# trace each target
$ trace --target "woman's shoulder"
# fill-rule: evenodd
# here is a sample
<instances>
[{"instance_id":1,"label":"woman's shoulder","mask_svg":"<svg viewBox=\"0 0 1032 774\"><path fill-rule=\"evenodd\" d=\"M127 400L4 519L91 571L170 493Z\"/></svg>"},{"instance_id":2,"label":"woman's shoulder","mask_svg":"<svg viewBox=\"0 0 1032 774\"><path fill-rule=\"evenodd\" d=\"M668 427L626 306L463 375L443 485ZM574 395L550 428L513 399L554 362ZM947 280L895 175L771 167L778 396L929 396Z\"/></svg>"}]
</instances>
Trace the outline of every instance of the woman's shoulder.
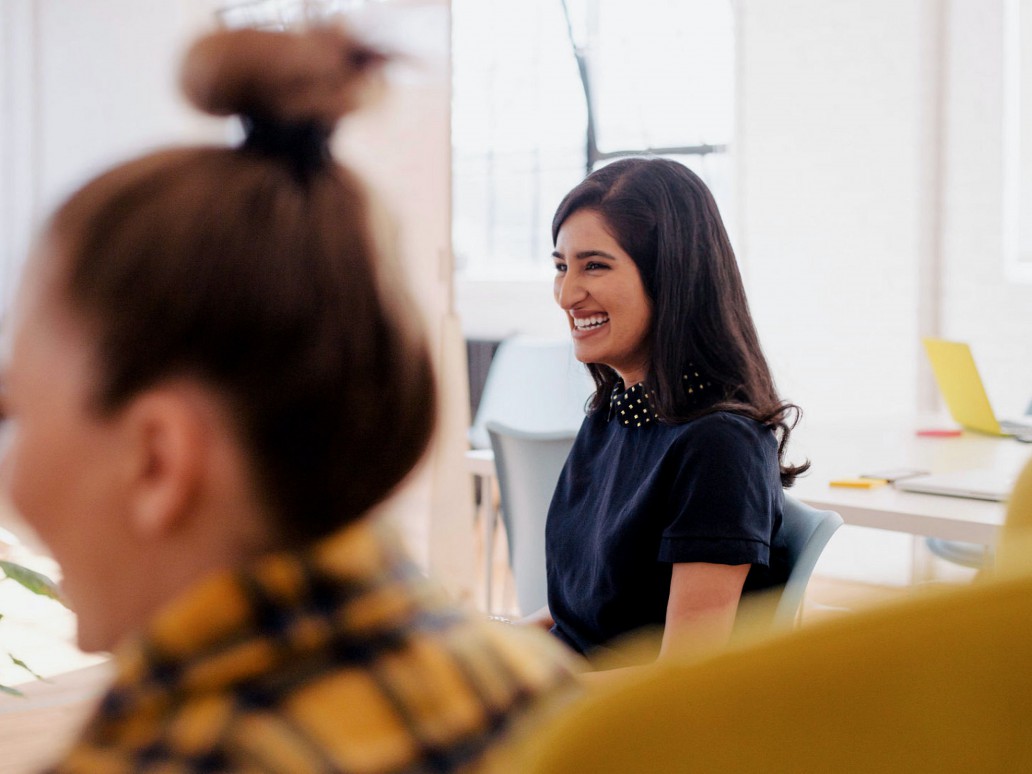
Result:
<instances>
[{"instance_id":1,"label":"woman's shoulder","mask_svg":"<svg viewBox=\"0 0 1032 774\"><path fill-rule=\"evenodd\" d=\"M682 454L696 452L710 458L725 458L729 457L777 454L777 441L772 430L761 422L744 415L729 411L716 411L672 427L675 438L672 447Z\"/></svg>"},{"instance_id":2,"label":"woman's shoulder","mask_svg":"<svg viewBox=\"0 0 1032 774\"><path fill-rule=\"evenodd\" d=\"M731 411L714 411L675 426L683 437L695 439L710 440L725 438L758 439L773 435L769 427L759 421L745 415Z\"/></svg>"}]
</instances>

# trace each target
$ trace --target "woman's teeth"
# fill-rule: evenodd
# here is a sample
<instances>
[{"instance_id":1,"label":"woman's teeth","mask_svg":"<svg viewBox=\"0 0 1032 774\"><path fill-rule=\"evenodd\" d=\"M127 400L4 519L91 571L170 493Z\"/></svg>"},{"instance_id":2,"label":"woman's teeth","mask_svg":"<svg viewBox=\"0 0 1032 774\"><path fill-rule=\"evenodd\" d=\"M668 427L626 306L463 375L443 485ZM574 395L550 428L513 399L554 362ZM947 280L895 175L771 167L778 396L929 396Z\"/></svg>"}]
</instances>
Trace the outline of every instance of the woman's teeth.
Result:
<instances>
[{"instance_id":1,"label":"woman's teeth","mask_svg":"<svg viewBox=\"0 0 1032 774\"><path fill-rule=\"evenodd\" d=\"M577 330L588 330L599 327L609 321L609 317L605 315L594 315L584 318L573 318L574 325Z\"/></svg>"}]
</instances>

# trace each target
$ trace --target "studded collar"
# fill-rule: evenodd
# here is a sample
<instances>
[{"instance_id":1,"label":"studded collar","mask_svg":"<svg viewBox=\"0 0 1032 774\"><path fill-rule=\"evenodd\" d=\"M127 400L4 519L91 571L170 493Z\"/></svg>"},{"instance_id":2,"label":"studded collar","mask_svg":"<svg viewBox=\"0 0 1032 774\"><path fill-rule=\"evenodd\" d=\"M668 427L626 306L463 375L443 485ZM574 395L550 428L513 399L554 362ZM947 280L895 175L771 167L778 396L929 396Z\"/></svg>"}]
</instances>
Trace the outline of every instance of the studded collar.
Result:
<instances>
[{"instance_id":1,"label":"studded collar","mask_svg":"<svg viewBox=\"0 0 1032 774\"><path fill-rule=\"evenodd\" d=\"M656 416L649 399L649 393L642 382L626 389L622 381L617 380L610 397L609 420L617 419L624 427L634 429L646 427L655 423ZM689 403L699 403L704 401L707 388L711 387L712 383L700 375L693 365L689 365L690 371L682 376Z\"/></svg>"},{"instance_id":2,"label":"studded collar","mask_svg":"<svg viewBox=\"0 0 1032 774\"><path fill-rule=\"evenodd\" d=\"M642 427L651 424L654 417L648 394L643 383L639 383L624 391L622 381L617 381L610 399L610 419L615 418L625 427L634 428Z\"/></svg>"}]
</instances>

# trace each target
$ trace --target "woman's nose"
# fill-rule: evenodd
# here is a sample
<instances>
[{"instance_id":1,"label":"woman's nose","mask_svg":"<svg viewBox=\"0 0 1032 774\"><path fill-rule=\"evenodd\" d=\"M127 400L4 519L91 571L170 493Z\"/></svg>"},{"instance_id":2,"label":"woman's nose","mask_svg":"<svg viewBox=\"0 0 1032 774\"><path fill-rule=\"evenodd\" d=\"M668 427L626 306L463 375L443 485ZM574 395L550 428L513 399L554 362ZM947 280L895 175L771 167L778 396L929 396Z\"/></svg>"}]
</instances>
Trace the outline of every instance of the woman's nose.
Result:
<instances>
[{"instance_id":1,"label":"woman's nose","mask_svg":"<svg viewBox=\"0 0 1032 774\"><path fill-rule=\"evenodd\" d=\"M568 310L572 308L586 296L585 290L580 280L577 275L568 273L557 276L555 284L555 297L558 304L563 309Z\"/></svg>"}]
</instances>

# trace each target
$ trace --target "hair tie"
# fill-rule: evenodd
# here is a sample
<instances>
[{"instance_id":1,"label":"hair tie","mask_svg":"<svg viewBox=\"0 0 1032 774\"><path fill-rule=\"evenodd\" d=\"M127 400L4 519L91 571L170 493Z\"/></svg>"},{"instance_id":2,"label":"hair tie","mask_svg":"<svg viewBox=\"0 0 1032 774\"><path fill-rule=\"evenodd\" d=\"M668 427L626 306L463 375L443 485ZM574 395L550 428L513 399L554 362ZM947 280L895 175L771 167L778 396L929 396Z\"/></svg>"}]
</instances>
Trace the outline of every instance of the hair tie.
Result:
<instances>
[{"instance_id":1,"label":"hair tie","mask_svg":"<svg viewBox=\"0 0 1032 774\"><path fill-rule=\"evenodd\" d=\"M331 160L329 140L333 130L315 121L291 122L267 119L250 115L242 115L241 120L246 136L240 149L288 161L299 178L304 179L310 173L326 166Z\"/></svg>"}]
</instances>

